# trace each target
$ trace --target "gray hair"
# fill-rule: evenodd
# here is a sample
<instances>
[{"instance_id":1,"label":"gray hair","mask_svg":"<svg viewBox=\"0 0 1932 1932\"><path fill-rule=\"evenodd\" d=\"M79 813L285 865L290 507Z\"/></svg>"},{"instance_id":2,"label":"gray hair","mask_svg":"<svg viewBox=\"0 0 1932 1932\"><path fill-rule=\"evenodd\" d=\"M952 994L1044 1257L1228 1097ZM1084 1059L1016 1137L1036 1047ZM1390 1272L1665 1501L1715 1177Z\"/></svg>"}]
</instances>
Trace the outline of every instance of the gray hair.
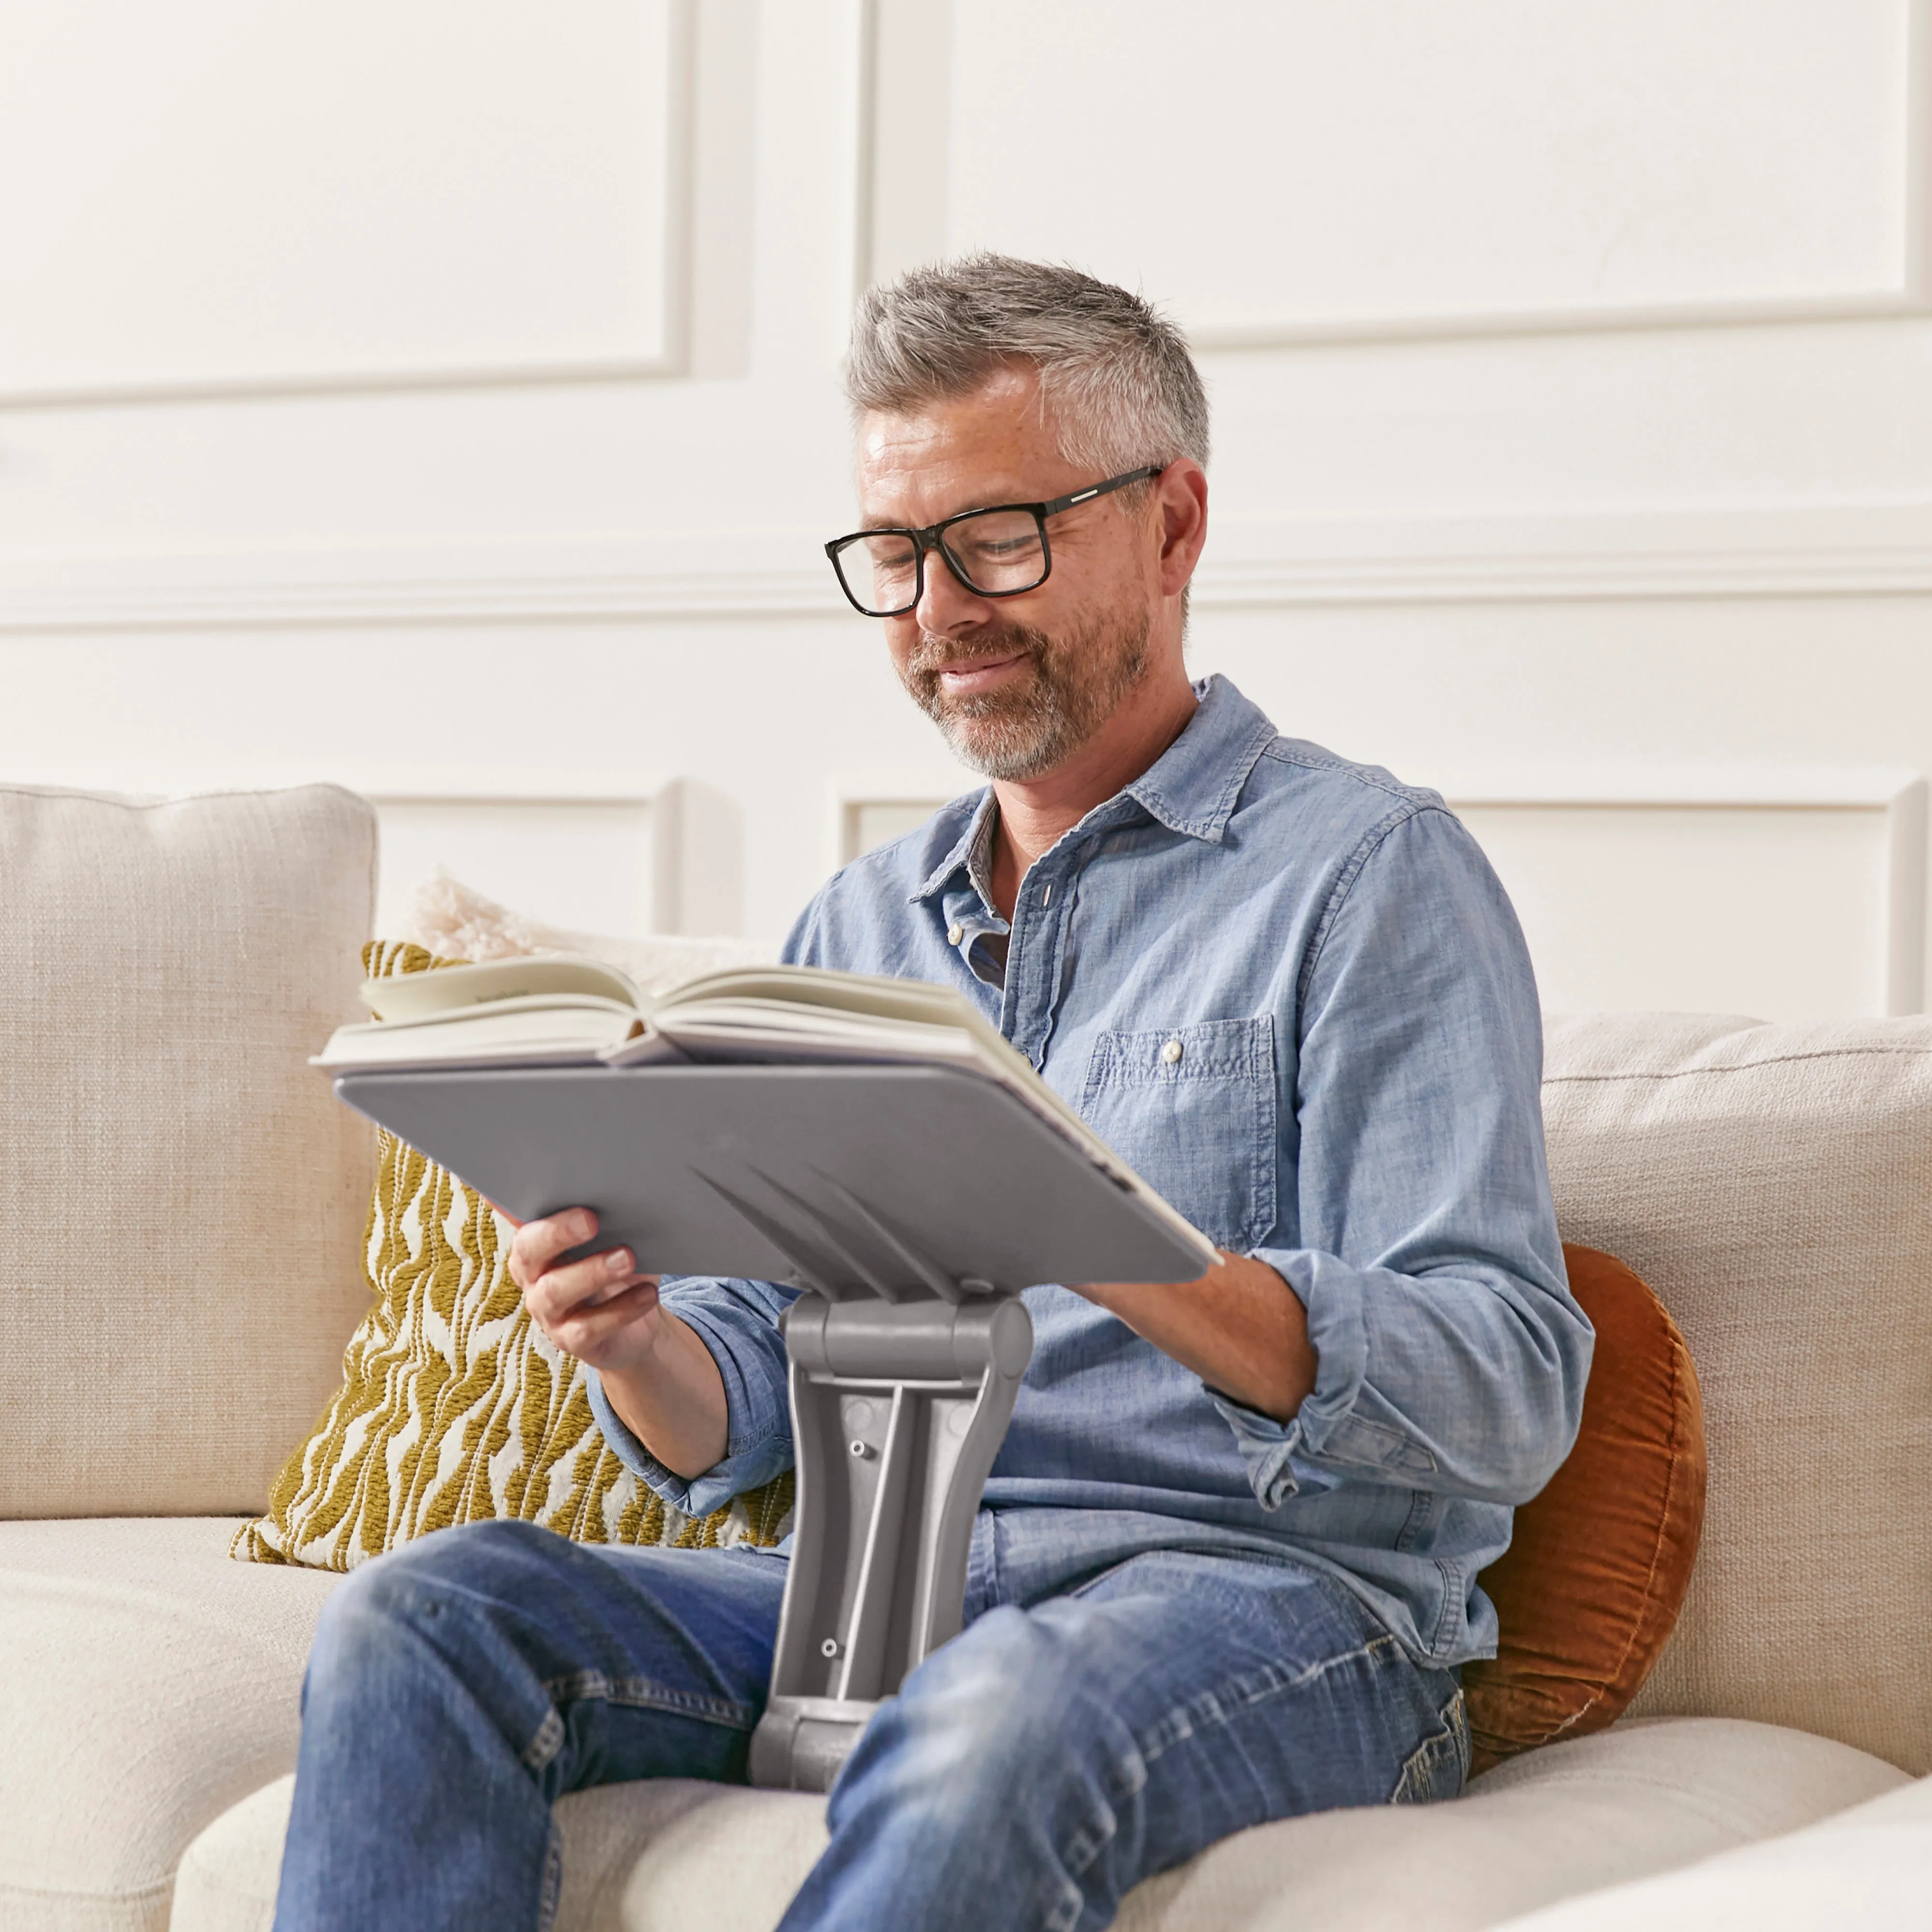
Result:
<instances>
[{"instance_id":1,"label":"gray hair","mask_svg":"<svg viewBox=\"0 0 1932 1932\"><path fill-rule=\"evenodd\" d=\"M1073 268L982 252L917 268L868 290L859 301L844 373L846 394L856 420L870 412L905 414L970 394L1006 367L1028 365L1037 372L1042 404L1064 456L1108 475L1187 456L1205 466L1210 446L1208 407L1204 388L1180 329L1144 298Z\"/></svg>"}]
</instances>

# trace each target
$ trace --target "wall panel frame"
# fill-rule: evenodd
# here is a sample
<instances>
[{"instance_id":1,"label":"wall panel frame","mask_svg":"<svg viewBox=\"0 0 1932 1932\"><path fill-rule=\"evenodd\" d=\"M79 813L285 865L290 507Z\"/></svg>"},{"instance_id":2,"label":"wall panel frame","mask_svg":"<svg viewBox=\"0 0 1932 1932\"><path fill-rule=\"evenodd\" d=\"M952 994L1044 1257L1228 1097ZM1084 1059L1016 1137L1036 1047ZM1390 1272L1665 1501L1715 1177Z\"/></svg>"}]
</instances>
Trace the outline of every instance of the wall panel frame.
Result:
<instances>
[{"instance_id":1,"label":"wall panel frame","mask_svg":"<svg viewBox=\"0 0 1932 1932\"><path fill-rule=\"evenodd\" d=\"M19 381L6 368L4 318L0 318L0 410L113 406L128 404L653 380L686 374L693 367L694 325L704 327L707 343L723 338L742 362L749 294L748 242L749 224L747 148L753 133L742 105L748 97L756 24L746 0L662 0L664 35L664 197L662 209L661 308L640 320L640 346L634 354L554 356L538 352L497 362L463 354L412 358L392 367L331 368L326 358L277 370L176 379L104 374L98 381ZM701 242L695 231L700 216L706 224ZM721 68L737 70L721 81Z\"/></svg>"},{"instance_id":2,"label":"wall panel frame","mask_svg":"<svg viewBox=\"0 0 1932 1932\"><path fill-rule=\"evenodd\" d=\"M1315 320L1269 317L1240 324L1195 320L1188 332L1197 351L1289 350L1356 344L1868 321L1932 314L1932 0L1904 0L1906 36L1898 274L1870 283L1815 294L1449 308L1433 314L1387 314L1370 310ZM857 148L855 286L860 287L944 254L950 246L947 173L953 36L961 11L951 0L862 0L861 135Z\"/></svg>"}]
</instances>

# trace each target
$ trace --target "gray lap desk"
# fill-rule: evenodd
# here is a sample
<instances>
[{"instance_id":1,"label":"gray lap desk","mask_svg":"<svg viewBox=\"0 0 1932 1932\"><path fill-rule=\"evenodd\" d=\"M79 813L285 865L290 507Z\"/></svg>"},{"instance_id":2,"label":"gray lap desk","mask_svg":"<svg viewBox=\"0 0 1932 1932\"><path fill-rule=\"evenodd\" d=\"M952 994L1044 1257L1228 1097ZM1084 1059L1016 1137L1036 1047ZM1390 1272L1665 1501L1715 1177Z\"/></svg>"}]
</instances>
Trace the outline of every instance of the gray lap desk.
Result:
<instances>
[{"instance_id":1,"label":"gray lap desk","mask_svg":"<svg viewBox=\"0 0 1932 1932\"><path fill-rule=\"evenodd\" d=\"M757 1784L823 1791L873 1711L920 1660L959 1630L971 1525L1031 1352L1031 1328L1019 1291L1038 1282L1190 1280L1202 1271L1204 1253L1004 1088L977 1074L942 1066L679 1065L396 1070L337 1076L338 1094L520 1220L580 1204L598 1211L599 1234L580 1252L628 1245L645 1272L751 1277L803 1290L784 1318L796 1460L794 1533L768 1703L752 1744L751 1774Z\"/></svg>"}]
</instances>

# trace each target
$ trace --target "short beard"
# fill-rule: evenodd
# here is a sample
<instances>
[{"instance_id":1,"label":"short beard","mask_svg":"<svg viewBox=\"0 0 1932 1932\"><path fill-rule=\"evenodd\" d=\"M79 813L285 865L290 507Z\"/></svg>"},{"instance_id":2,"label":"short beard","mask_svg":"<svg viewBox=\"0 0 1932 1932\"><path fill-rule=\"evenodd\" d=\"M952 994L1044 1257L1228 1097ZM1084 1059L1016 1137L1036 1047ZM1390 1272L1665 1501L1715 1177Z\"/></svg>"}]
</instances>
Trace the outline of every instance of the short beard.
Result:
<instances>
[{"instance_id":1,"label":"short beard","mask_svg":"<svg viewBox=\"0 0 1932 1932\"><path fill-rule=\"evenodd\" d=\"M1143 679L1148 669L1150 617L1144 608L1135 613L1102 613L1070 634L1056 638L1032 626L1016 624L975 634L969 646L924 633L898 674L909 694L938 725L952 753L966 766L994 780L1023 783L1045 776L1092 738ZM942 687L938 667L1009 657L1018 651L1030 659L1029 671L989 693L952 698Z\"/></svg>"}]
</instances>

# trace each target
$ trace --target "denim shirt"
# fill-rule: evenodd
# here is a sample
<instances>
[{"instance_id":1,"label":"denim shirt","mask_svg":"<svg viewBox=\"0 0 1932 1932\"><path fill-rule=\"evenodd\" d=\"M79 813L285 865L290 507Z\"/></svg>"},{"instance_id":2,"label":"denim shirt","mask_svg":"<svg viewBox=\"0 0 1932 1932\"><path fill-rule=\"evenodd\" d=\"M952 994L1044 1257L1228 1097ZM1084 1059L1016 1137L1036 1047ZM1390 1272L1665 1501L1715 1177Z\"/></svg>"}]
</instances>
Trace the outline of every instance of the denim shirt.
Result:
<instances>
[{"instance_id":1,"label":"denim shirt","mask_svg":"<svg viewBox=\"0 0 1932 1932\"><path fill-rule=\"evenodd\" d=\"M968 1594L1048 1594L1148 1548L1183 1546L1315 1564L1356 1590L1418 1660L1448 1665L1494 1652L1496 1620L1476 1578L1508 1545L1512 1506L1534 1495L1566 1456L1578 1426L1592 1332L1568 1288L1546 1177L1539 1105L1541 1024L1531 966L1511 906L1477 844L1438 796L1280 735L1228 681L1212 677L1183 734L1143 776L1084 817L1026 873L1010 928L986 889L991 790L955 800L918 830L856 860L821 889L787 940L788 961L940 982L972 1000L1118 1153L1215 1243L1270 1264L1303 1302L1318 1364L1315 1388L1286 1422L1257 1413L1214 1389L1100 1307L1058 1285L1027 1290L1036 1343L1010 1427L986 1489ZM791 1462L784 1343L775 1321L794 1291L752 1281L680 1278L663 1295L717 1360L730 1406L726 1458L690 1482L656 1462L616 1418L593 1375L592 1407L616 1452L669 1502L700 1514Z\"/></svg>"}]
</instances>

